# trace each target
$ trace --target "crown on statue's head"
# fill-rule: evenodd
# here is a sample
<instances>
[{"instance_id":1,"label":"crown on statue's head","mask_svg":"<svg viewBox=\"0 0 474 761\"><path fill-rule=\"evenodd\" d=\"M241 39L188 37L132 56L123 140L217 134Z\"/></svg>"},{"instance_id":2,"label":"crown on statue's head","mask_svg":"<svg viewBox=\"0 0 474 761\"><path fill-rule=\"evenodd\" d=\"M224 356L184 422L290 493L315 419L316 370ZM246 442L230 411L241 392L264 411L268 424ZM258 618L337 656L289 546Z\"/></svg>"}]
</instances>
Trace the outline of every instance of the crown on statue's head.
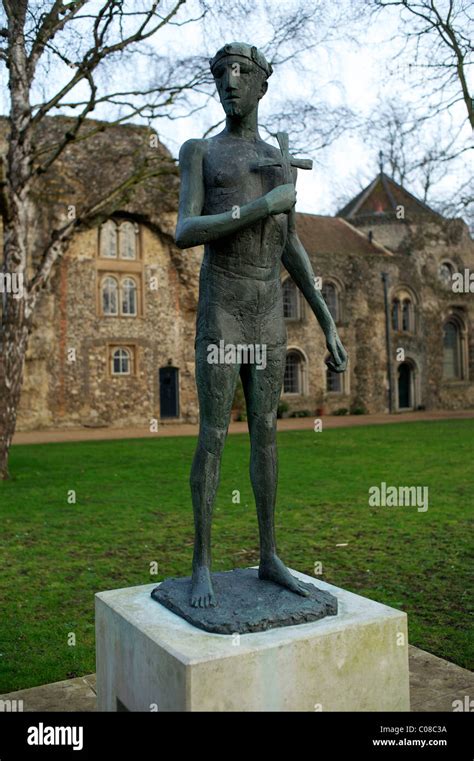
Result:
<instances>
[{"instance_id":1,"label":"crown on statue's head","mask_svg":"<svg viewBox=\"0 0 474 761\"><path fill-rule=\"evenodd\" d=\"M223 58L229 56L237 56L246 58L250 60L261 69L262 69L266 76L266 78L270 77L273 72L273 67L266 59L264 55L257 48L246 43L236 42L228 43L218 50L214 57L208 61L212 72L217 63Z\"/></svg>"}]
</instances>

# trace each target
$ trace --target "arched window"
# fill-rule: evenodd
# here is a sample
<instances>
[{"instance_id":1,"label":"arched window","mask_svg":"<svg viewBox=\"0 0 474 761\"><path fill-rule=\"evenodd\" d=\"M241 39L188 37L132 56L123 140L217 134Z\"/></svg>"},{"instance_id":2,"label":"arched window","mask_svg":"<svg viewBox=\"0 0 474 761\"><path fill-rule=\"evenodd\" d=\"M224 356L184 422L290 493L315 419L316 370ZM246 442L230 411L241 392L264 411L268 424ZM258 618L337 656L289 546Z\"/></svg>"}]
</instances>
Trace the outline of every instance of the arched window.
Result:
<instances>
[{"instance_id":1,"label":"arched window","mask_svg":"<svg viewBox=\"0 0 474 761\"><path fill-rule=\"evenodd\" d=\"M413 305L409 298L404 298L402 305L402 328L403 332L413 332L413 318L412 320L413 312Z\"/></svg>"},{"instance_id":2,"label":"arched window","mask_svg":"<svg viewBox=\"0 0 474 761\"><path fill-rule=\"evenodd\" d=\"M415 298L408 288L400 288L393 297L391 307L391 318L393 330L400 332L416 333L416 327Z\"/></svg>"},{"instance_id":3,"label":"arched window","mask_svg":"<svg viewBox=\"0 0 474 761\"><path fill-rule=\"evenodd\" d=\"M322 288L322 295L333 318L336 323L340 321L340 313L339 294L337 286L331 282L324 282Z\"/></svg>"},{"instance_id":4,"label":"arched window","mask_svg":"<svg viewBox=\"0 0 474 761\"><path fill-rule=\"evenodd\" d=\"M130 350L126 348L117 348L112 352L111 359L111 373L114 375L130 375L133 369L132 364L132 355Z\"/></svg>"},{"instance_id":5,"label":"arched window","mask_svg":"<svg viewBox=\"0 0 474 761\"><path fill-rule=\"evenodd\" d=\"M283 304L284 318L289 320L291 319L296 320L300 317L298 292L295 284L291 278L287 278L283 283L282 287L283 297Z\"/></svg>"},{"instance_id":6,"label":"arched window","mask_svg":"<svg viewBox=\"0 0 474 761\"><path fill-rule=\"evenodd\" d=\"M117 226L112 220L108 220L100 227L100 256L104 258L117 258Z\"/></svg>"},{"instance_id":7,"label":"arched window","mask_svg":"<svg viewBox=\"0 0 474 761\"><path fill-rule=\"evenodd\" d=\"M395 331L399 331L400 327L400 303L399 299L395 298L392 302L392 326Z\"/></svg>"},{"instance_id":8,"label":"arched window","mask_svg":"<svg viewBox=\"0 0 474 761\"><path fill-rule=\"evenodd\" d=\"M118 283L115 277L108 276L103 279L101 288L102 294L102 310L104 315L110 315L114 316L118 315Z\"/></svg>"},{"instance_id":9,"label":"arched window","mask_svg":"<svg viewBox=\"0 0 474 761\"><path fill-rule=\"evenodd\" d=\"M445 261L440 264L438 272L439 278L441 282L444 286L448 288L452 286L452 277L455 271L453 265L449 262Z\"/></svg>"},{"instance_id":10,"label":"arched window","mask_svg":"<svg viewBox=\"0 0 474 761\"><path fill-rule=\"evenodd\" d=\"M444 325L443 342L443 377L446 379L462 379L463 375L462 348L462 343L460 325L454 318L450 318Z\"/></svg>"},{"instance_id":11,"label":"arched window","mask_svg":"<svg viewBox=\"0 0 474 761\"><path fill-rule=\"evenodd\" d=\"M137 236L136 231L136 227L132 222L127 221L120 223L119 232L119 244L120 258L128 260L132 260L136 259L136 240Z\"/></svg>"},{"instance_id":12,"label":"arched window","mask_svg":"<svg viewBox=\"0 0 474 761\"><path fill-rule=\"evenodd\" d=\"M327 392L336 393L342 393L343 389L342 384L342 373L337 373L327 368L326 373L326 388Z\"/></svg>"},{"instance_id":13,"label":"arched window","mask_svg":"<svg viewBox=\"0 0 474 761\"><path fill-rule=\"evenodd\" d=\"M297 394L303 394L303 360L300 354L295 351L290 351L287 353L283 387L284 393Z\"/></svg>"},{"instance_id":14,"label":"arched window","mask_svg":"<svg viewBox=\"0 0 474 761\"><path fill-rule=\"evenodd\" d=\"M137 286L134 278L123 278L121 285L121 295L122 299L121 304L121 314L127 316L137 316Z\"/></svg>"}]
</instances>

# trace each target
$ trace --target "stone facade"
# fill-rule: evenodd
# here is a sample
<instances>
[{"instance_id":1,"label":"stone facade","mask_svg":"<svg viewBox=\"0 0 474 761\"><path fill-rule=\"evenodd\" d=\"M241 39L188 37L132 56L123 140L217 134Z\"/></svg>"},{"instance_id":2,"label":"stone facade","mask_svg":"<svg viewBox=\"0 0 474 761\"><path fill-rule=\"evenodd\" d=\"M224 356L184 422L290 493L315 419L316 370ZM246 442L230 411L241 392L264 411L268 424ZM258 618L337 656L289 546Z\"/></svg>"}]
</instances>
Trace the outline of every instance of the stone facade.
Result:
<instances>
[{"instance_id":1,"label":"stone facade","mask_svg":"<svg viewBox=\"0 0 474 761\"><path fill-rule=\"evenodd\" d=\"M34 429L39 427L91 425L144 426L161 417L159 368L179 368L179 400L182 420L196 419L193 352L195 301L189 298L185 288L192 288L196 294L201 251L190 251L185 255L195 258L195 283L182 284L171 256L169 242L142 223L138 230L137 260L132 262L113 261L99 257L98 229L90 230L77 236L57 269L49 291L44 296L29 346L25 381L19 417L19 429ZM101 308L101 284L108 275L118 277L132 275L139 283L137 316L106 316ZM128 374L113 374L111 364L113 350L122 347L132 352L133 366Z\"/></svg>"},{"instance_id":2,"label":"stone facade","mask_svg":"<svg viewBox=\"0 0 474 761\"><path fill-rule=\"evenodd\" d=\"M335 217L297 214L298 231L334 312L340 333L351 360L345 377L326 377L324 337L308 305L289 283L285 286L289 359L282 400L288 404L287 414L305 411L314 417L343 409L369 413L385 412L389 408L386 318L382 272L387 274L391 350L392 408L465 408L474 406L474 293L455 293L447 274L474 272L474 244L463 221L442 219L383 174ZM30 342L18 423L19 430L53 427L153 425L158 420L197 421L198 409L194 379L194 335L201 250L178 251L171 236L176 214L167 211L167 223L160 226L148 210L128 204L112 218L119 234L122 225L131 223L135 232L135 259L104 257L101 245L102 225L77 234L41 301ZM104 313L104 279L108 277L118 284L118 301L125 280L136 283L136 316Z\"/></svg>"}]
</instances>

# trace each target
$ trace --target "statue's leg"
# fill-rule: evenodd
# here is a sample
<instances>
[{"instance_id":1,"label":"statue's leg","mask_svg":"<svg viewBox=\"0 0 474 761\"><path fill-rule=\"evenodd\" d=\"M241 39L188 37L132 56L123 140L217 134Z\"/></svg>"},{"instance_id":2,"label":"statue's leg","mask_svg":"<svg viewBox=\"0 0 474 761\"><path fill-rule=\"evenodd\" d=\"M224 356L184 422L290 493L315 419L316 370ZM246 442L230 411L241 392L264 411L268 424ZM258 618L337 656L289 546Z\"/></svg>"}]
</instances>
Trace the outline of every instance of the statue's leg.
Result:
<instances>
[{"instance_id":1,"label":"statue's leg","mask_svg":"<svg viewBox=\"0 0 474 761\"><path fill-rule=\"evenodd\" d=\"M286 346L267 347L267 363L265 369L257 369L257 365L242 365L241 374L247 405L248 421L251 444L250 467L250 476L256 503L260 540L260 556L259 577L279 584L306 597L308 593L292 575L277 555L276 548L274 520L278 474L278 458L276 440L277 409L283 381L286 357Z\"/></svg>"},{"instance_id":2,"label":"statue's leg","mask_svg":"<svg viewBox=\"0 0 474 761\"><path fill-rule=\"evenodd\" d=\"M207 360L207 341L200 341L196 347L196 380L200 409L200 425L198 442L193 461L190 480L194 516L195 536L192 575L191 605L195 607L206 607L216 605L216 600L210 576L211 556L211 526L213 507L219 482L221 458L227 432L238 375L238 366L229 364L210 364Z\"/></svg>"}]
</instances>

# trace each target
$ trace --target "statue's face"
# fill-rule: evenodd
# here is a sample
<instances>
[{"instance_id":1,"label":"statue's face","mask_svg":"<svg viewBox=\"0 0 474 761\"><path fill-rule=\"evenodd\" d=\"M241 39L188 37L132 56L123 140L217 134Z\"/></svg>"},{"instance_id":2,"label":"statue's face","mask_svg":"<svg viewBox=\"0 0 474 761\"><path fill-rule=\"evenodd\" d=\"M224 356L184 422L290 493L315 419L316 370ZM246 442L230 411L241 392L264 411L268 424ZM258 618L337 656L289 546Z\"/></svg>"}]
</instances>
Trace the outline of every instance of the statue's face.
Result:
<instances>
[{"instance_id":1,"label":"statue's face","mask_svg":"<svg viewBox=\"0 0 474 761\"><path fill-rule=\"evenodd\" d=\"M220 60L213 70L213 74L221 103L227 116L244 117L252 111L268 89L264 73L259 67L246 58L239 56L226 56Z\"/></svg>"}]
</instances>

